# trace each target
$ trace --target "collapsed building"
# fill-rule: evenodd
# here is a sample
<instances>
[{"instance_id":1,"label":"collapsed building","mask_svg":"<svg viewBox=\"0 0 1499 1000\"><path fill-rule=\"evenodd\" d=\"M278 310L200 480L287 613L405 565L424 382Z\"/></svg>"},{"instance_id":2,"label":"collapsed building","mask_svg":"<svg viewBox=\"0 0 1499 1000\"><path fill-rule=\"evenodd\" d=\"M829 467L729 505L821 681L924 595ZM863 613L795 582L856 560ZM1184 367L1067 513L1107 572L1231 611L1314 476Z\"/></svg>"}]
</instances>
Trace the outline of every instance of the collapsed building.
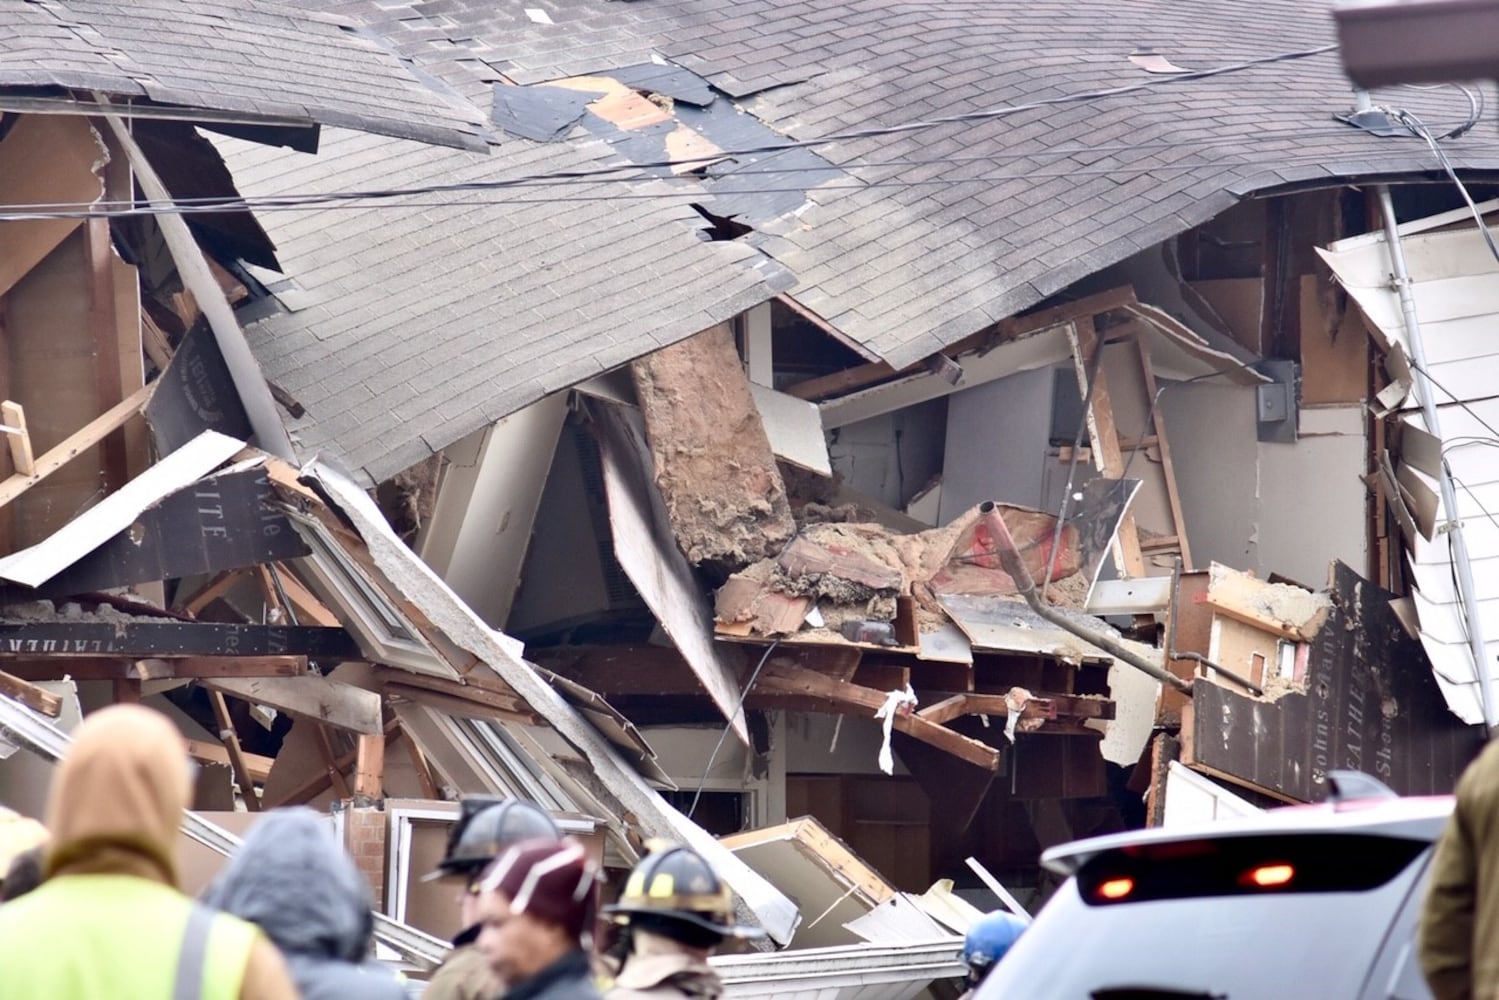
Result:
<instances>
[{"instance_id":1,"label":"collapsed building","mask_svg":"<svg viewBox=\"0 0 1499 1000\"><path fill-rule=\"evenodd\" d=\"M1083 16L1060 8L950 20L879 3L785 5L561 0L533 8L354 2L286 24L276 4L211 5L175 52L139 42L182 13L171 0L116 6L58 0L29 7L18 42L0 50L0 325L5 353L0 494L0 732L33 752L0 760L0 803L36 815L69 721L107 701L145 700L173 714L202 762L188 868L203 879L262 808L308 802L328 813L377 890L383 943L419 971L455 929L440 891L422 883L462 793L518 793L547 807L612 870L629 866L650 836L686 841L707 855L783 953L727 960L740 990L837 973L848 989L956 975L954 937L997 880L1027 901L1044 896L1037 853L1066 839L1180 817L1322 798L1328 770L1360 768L1405 793L1448 791L1494 717L1464 633L1439 483L1446 443L1488 438L1472 313L1450 285L1495 270L1432 149L1395 112L1469 125L1444 153L1481 198L1499 155L1462 90L1376 93L1361 113L1332 56L1305 46L1332 33L1320 5L1274 4L1276 22L1142 4L1070 32L1075 48L1037 46ZM1410 240L1431 350L1422 361L1389 290L1390 246L1376 237L1383 184ZM1457 509L1477 559L1492 550L1481 448L1450 456L1466 487ZM250 75L221 40L275 30L287 64ZM1415 416L1436 384L1447 424Z\"/></svg>"}]
</instances>

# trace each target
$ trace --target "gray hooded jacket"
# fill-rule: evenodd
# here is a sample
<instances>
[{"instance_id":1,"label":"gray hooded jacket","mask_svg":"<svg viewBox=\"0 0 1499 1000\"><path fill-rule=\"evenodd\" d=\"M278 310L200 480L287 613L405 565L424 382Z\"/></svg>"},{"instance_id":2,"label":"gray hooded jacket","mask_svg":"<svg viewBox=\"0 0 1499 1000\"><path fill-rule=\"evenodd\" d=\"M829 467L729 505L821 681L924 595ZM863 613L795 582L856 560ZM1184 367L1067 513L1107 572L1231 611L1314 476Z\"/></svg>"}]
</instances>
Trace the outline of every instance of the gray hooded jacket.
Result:
<instances>
[{"instance_id":1,"label":"gray hooded jacket","mask_svg":"<svg viewBox=\"0 0 1499 1000\"><path fill-rule=\"evenodd\" d=\"M368 885L319 815L304 807L269 812L254 828L224 870L203 894L203 903L258 925L282 952L304 1000L330 1000L356 997L374 1000L404 1000L407 990L391 970L366 958L372 939L373 926Z\"/></svg>"}]
</instances>

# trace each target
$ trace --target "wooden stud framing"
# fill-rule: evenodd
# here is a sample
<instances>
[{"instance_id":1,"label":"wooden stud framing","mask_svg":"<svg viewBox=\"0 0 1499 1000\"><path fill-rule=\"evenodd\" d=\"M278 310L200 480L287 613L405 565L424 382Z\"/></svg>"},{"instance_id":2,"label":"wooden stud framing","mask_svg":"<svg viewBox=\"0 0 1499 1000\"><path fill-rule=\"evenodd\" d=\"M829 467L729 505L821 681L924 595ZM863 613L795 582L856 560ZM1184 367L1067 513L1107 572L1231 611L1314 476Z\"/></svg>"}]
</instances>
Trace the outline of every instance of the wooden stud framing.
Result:
<instances>
[{"instance_id":1,"label":"wooden stud framing","mask_svg":"<svg viewBox=\"0 0 1499 1000\"><path fill-rule=\"evenodd\" d=\"M376 801L383 797L383 788L385 749L385 738L383 734L359 736L357 742L355 772L353 790L355 798Z\"/></svg>"},{"instance_id":2,"label":"wooden stud framing","mask_svg":"<svg viewBox=\"0 0 1499 1000\"><path fill-rule=\"evenodd\" d=\"M413 767L425 797L435 800L442 798L441 791L436 781L430 764L417 741L409 731L402 727L401 732L404 738Z\"/></svg>"},{"instance_id":3,"label":"wooden stud framing","mask_svg":"<svg viewBox=\"0 0 1499 1000\"><path fill-rule=\"evenodd\" d=\"M219 691L210 691L209 696L220 731L219 735L227 753L230 765L249 812L260 812L262 807L258 793L224 697Z\"/></svg>"},{"instance_id":4,"label":"wooden stud framing","mask_svg":"<svg viewBox=\"0 0 1499 1000\"><path fill-rule=\"evenodd\" d=\"M1087 414L1087 421L1096 467L1107 477L1117 479L1122 477L1124 466L1104 365L1099 364ZM1145 568L1136 521L1133 512L1127 512L1121 520L1115 545L1116 559L1121 575L1126 578L1144 576ZM1089 399L1089 387L1087 383L1087 361L1101 345L1093 320L1090 316L1074 320L1072 324L1075 366L1081 395Z\"/></svg>"},{"instance_id":5,"label":"wooden stud framing","mask_svg":"<svg viewBox=\"0 0 1499 1000\"><path fill-rule=\"evenodd\" d=\"M340 758L335 756L328 726L315 725L318 746L324 763L327 781L336 789L340 799L347 799L351 797L350 788L343 772L348 767L357 760L357 753Z\"/></svg>"},{"instance_id":6,"label":"wooden stud framing","mask_svg":"<svg viewBox=\"0 0 1499 1000\"><path fill-rule=\"evenodd\" d=\"M132 418L146 405L154 391L156 382L142 387L48 451L35 459L32 475L16 473L0 484L0 506L6 506L86 450L102 441Z\"/></svg>"},{"instance_id":7,"label":"wooden stud framing","mask_svg":"<svg viewBox=\"0 0 1499 1000\"><path fill-rule=\"evenodd\" d=\"M1167 436L1165 416L1159 405L1151 406L1153 421L1155 444L1159 451L1165 486L1175 531L1176 547L1181 555L1184 571L1191 572L1194 566L1191 556L1184 515ZM1158 388L1148 349L1144 340L1137 334L1134 339L1140 363L1148 405L1158 398Z\"/></svg>"},{"instance_id":8,"label":"wooden stud framing","mask_svg":"<svg viewBox=\"0 0 1499 1000\"><path fill-rule=\"evenodd\" d=\"M24 476L31 476L35 474L35 465L31 442L23 406L8 400L0 404L0 422L6 426L5 433L13 466L17 474Z\"/></svg>"}]
</instances>

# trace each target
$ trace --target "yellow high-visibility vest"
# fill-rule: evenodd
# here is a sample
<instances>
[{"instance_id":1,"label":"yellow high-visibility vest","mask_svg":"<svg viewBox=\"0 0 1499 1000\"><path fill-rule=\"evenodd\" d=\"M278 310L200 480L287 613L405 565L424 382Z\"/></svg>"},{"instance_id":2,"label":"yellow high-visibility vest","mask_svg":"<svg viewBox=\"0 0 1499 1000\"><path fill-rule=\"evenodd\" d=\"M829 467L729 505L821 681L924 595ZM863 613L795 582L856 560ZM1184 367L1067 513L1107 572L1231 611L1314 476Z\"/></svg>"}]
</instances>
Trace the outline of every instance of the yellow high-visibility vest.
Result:
<instances>
[{"instance_id":1,"label":"yellow high-visibility vest","mask_svg":"<svg viewBox=\"0 0 1499 1000\"><path fill-rule=\"evenodd\" d=\"M237 1000L257 928L233 916L206 909L168 886L129 875L76 875L53 878L23 897L0 906L0 1000Z\"/></svg>"}]
</instances>

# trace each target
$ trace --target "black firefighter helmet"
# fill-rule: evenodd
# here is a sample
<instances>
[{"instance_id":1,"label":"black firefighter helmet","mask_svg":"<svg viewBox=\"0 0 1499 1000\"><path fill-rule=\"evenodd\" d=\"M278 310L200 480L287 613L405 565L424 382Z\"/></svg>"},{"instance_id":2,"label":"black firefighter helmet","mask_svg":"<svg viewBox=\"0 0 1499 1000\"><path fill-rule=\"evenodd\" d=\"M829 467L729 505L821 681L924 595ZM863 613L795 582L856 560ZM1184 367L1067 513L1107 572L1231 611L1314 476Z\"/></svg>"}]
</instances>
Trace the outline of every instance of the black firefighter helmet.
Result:
<instances>
[{"instance_id":1,"label":"black firefighter helmet","mask_svg":"<svg viewBox=\"0 0 1499 1000\"><path fill-rule=\"evenodd\" d=\"M541 838L560 841L562 833L547 812L522 799L475 795L461 799L459 818L450 831L444 856L435 870L422 877L425 882L447 876L476 876L509 846L520 841Z\"/></svg>"},{"instance_id":2,"label":"black firefighter helmet","mask_svg":"<svg viewBox=\"0 0 1499 1000\"><path fill-rule=\"evenodd\" d=\"M759 928L734 924L733 895L705 859L690 848L662 843L648 844L650 852L632 871L617 902L603 908L616 923L650 930L668 937L707 947L723 938L747 939L765 936Z\"/></svg>"}]
</instances>

